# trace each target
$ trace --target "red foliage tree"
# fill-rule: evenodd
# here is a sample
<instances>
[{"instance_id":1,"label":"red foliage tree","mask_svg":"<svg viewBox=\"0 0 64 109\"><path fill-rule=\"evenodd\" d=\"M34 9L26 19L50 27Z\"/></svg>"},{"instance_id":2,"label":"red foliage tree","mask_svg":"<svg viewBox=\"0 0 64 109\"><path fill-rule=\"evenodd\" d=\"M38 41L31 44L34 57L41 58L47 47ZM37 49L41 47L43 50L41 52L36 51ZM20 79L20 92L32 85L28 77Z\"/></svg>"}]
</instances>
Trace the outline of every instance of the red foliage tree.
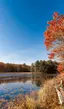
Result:
<instances>
[{"instance_id":1,"label":"red foliage tree","mask_svg":"<svg viewBox=\"0 0 64 109\"><path fill-rule=\"evenodd\" d=\"M49 21L48 24L46 31L44 32L45 40L45 44L48 51L49 49L50 54L49 55L50 60L51 59L55 58L61 61L59 66L58 67L58 71L61 71L59 72L64 73L64 15L60 15L59 13L55 12L53 16L53 20Z\"/></svg>"}]
</instances>

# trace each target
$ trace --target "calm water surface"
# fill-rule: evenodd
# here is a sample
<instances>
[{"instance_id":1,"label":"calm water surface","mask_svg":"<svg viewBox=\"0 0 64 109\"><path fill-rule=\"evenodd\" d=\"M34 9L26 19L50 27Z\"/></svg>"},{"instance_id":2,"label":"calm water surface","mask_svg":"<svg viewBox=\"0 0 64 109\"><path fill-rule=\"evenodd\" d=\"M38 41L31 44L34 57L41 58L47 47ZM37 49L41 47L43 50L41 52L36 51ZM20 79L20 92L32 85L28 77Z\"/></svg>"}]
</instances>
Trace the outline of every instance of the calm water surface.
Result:
<instances>
[{"instance_id":1,"label":"calm water surface","mask_svg":"<svg viewBox=\"0 0 64 109\"><path fill-rule=\"evenodd\" d=\"M25 78L21 77L23 78L19 81L19 79L15 81L14 79L12 82L12 80L8 82L9 81L6 82L5 80L4 84L2 81L0 84L0 99L4 98L6 100L14 99L18 94L29 94L33 91L41 89L40 88L39 84L41 84L37 81L33 81L35 80L31 78Z\"/></svg>"}]
</instances>

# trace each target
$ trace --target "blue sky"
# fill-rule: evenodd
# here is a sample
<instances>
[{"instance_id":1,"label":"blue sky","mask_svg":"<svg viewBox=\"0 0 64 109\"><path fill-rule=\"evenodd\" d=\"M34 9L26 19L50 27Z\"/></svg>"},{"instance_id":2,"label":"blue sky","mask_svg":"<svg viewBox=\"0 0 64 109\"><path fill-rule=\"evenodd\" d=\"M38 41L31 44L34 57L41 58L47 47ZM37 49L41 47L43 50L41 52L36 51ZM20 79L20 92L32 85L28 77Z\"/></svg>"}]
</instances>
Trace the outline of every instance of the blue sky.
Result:
<instances>
[{"instance_id":1,"label":"blue sky","mask_svg":"<svg viewBox=\"0 0 64 109\"><path fill-rule=\"evenodd\" d=\"M64 14L64 0L47 0L0 0L0 61L6 62L17 63L22 63L31 64L31 63L36 61L37 60L48 60L47 56L47 52L46 49L44 45L44 36L43 34L46 29L47 24L47 20L48 21L52 19L52 15L54 12L58 12Z\"/></svg>"}]
</instances>

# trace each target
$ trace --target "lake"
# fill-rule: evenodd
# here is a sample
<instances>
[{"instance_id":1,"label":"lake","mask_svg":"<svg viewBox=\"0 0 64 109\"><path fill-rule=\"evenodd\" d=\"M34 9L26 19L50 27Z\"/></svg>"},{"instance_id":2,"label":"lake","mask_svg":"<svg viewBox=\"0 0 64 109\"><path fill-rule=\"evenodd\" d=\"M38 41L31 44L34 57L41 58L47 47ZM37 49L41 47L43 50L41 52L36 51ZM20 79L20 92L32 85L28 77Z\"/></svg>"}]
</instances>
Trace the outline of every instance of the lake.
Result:
<instances>
[{"instance_id":1,"label":"lake","mask_svg":"<svg viewBox=\"0 0 64 109\"><path fill-rule=\"evenodd\" d=\"M25 94L23 95L28 94L29 94L33 91L36 91L40 89L41 82L39 77L35 79L35 78L32 77L32 74L28 74L26 73L27 74L15 73L17 74L13 73L14 74L10 73L5 73L7 74L2 73L4 74L0 73L0 99L10 100L13 99L20 94Z\"/></svg>"}]
</instances>

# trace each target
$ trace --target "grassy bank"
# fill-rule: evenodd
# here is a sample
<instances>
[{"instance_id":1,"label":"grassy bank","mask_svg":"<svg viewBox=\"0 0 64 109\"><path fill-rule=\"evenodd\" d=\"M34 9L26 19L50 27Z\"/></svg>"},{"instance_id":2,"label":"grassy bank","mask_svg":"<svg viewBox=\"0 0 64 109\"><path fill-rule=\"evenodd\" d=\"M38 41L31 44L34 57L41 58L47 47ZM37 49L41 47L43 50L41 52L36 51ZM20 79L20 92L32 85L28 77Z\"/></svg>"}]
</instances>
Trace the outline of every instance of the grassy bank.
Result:
<instances>
[{"instance_id":1,"label":"grassy bank","mask_svg":"<svg viewBox=\"0 0 64 109\"><path fill-rule=\"evenodd\" d=\"M24 96L22 95L18 95L18 97L16 97L14 101L11 101L5 105L8 106L8 109L64 109L64 106L59 105L59 103L56 91L54 85L55 87L55 84L60 82L61 78L63 81L63 85L64 83L64 74L62 77L61 75L56 78L49 80L47 80L44 84L43 88L42 88L37 92L33 92L29 95Z\"/></svg>"}]
</instances>

